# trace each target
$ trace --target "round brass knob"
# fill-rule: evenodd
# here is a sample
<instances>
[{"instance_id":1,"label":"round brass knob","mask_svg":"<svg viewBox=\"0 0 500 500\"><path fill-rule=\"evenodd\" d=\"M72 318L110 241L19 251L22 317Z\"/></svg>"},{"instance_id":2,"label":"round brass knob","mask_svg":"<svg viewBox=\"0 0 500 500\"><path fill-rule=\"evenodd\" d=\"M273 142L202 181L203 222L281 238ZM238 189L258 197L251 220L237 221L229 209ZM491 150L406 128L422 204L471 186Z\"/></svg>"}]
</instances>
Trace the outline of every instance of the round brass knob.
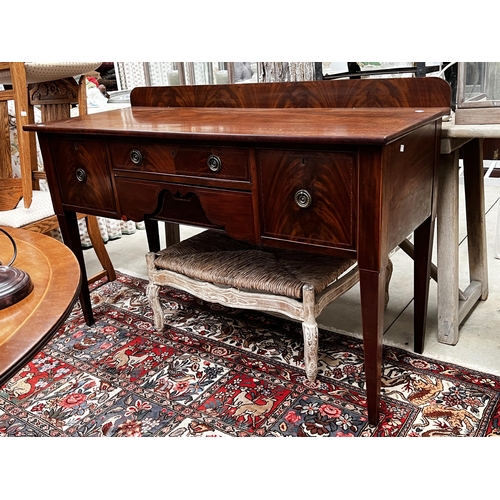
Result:
<instances>
[{"instance_id":1,"label":"round brass knob","mask_svg":"<svg viewBox=\"0 0 500 500\"><path fill-rule=\"evenodd\" d=\"M76 177L79 182L86 182L87 178L87 175L84 169L82 168L78 168L76 171Z\"/></svg>"},{"instance_id":2,"label":"round brass knob","mask_svg":"<svg viewBox=\"0 0 500 500\"><path fill-rule=\"evenodd\" d=\"M218 156L214 155L210 155L207 160L208 167L209 167L211 171L215 172L219 172L221 170L222 164L221 160Z\"/></svg>"},{"instance_id":3,"label":"round brass knob","mask_svg":"<svg viewBox=\"0 0 500 500\"><path fill-rule=\"evenodd\" d=\"M139 165L142 163L143 159L142 153L138 150L137 149L133 149L130 153L130 158L133 164Z\"/></svg>"},{"instance_id":4,"label":"round brass knob","mask_svg":"<svg viewBox=\"0 0 500 500\"><path fill-rule=\"evenodd\" d=\"M294 199L296 204L301 208L307 208L311 205L312 201L312 197L308 191L304 190L300 190L295 193Z\"/></svg>"}]
</instances>

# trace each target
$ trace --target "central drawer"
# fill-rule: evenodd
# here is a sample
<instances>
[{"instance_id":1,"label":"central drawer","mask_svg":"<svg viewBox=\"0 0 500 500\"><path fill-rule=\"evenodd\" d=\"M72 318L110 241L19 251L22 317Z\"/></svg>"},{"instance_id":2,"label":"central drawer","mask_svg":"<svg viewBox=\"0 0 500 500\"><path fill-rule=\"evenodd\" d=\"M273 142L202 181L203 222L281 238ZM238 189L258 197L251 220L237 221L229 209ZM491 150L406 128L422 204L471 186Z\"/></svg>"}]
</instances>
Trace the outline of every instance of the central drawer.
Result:
<instances>
[{"instance_id":1,"label":"central drawer","mask_svg":"<svg viewBox=\"0 0 500 500\"><path fill-rule=\"evenodd\" d=\"M258 238L258 232L255 220L252 193L218 188L160 182L156 180L146 180L128 179L124 177L116 177L116 183L122 215L126 215L128 219L138 221L148 218L163 220L202 227L225 229L229 235L236 239L247 240L255 243Z\"/></svg>"},{"instance_id":2,"label":"central drawer","mask_svg":"<svg viewBox=\"0 0 500 500\"><path fill-rule=\"evenodd\" d=\"M250 181L248 152L246 148L227 147L213 147L201 145L189 145L169 144L162 141L154 142L150 141L146 142L117 142L110 142L109 147L113 169L131 171L139 173L143 172L225 180L244 181Z\"/></svg>"}]
</instances>

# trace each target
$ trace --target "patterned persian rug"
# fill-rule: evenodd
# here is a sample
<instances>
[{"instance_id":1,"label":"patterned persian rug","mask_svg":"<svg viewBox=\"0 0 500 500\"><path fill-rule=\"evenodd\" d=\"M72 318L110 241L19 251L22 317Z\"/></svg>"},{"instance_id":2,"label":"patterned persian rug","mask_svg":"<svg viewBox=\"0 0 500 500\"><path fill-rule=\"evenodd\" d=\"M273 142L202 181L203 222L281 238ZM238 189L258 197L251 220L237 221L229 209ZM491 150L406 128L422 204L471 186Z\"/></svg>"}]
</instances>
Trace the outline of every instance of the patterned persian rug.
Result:
<instances>
[{"instance_id":1,"label":"patterned persian rug","mask_svg":"<svg viewBox=\"0 0 500 500\"><path fill-rule=\"evenodd\" d=\"M302 334L300 324L265 314L231 309L203 302L185 293L163 288L161 295L165 310L166 326L163 332L156 332L152 325L152 314L145 296L147 281L118 273L118 280L108 283L105 279L95 284L92 294L96 323L91 327L85 325L78 303L58 333L35 358L0 388L0 436L352 436L500 436L500 378L453 365L434 361L396 348L384 347L381 416L378 426L368 425L365 399L362 344L359 339L327 331L320 331L319 377L315 386L306 381L303 366Z\"/></svg>"}]
</instances>

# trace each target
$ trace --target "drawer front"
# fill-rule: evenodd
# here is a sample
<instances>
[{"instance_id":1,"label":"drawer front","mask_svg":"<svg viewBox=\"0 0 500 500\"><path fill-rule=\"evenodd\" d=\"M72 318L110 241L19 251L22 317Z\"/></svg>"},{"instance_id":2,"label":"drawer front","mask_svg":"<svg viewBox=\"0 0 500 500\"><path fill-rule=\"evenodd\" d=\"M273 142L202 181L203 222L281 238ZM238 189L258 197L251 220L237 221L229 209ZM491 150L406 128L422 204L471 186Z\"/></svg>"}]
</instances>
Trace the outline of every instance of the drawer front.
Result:
<instances>
[{"instance_id":1,"label":"drawer front","mask_svg":"<svg viewBox=\"0 0 500 500\"><path fill-rule=\"evenodd\" d=\"M357 153L321 151L259 150L258 155L258 169L262 235L268 237L348 249L355 249L357 189Z\"/></svg>"},{"instance_id":2,"label":"drawer front","mask_svg":"<svg viewBox=\"0 0 500 500\"><path fill-rule=\"evenodd\" d=\"M51 148L57 171L58 180L63 204L77 208L98 210L107 212L111 215L116 213L115 200L110 170L108 164L105 144L98 140L84 140L61 139L51 141Z\"/></svg>"},{"instance_id":3,"label":"drawer front","mask_svg":"<svg viewBox=\"0 0 500 500\"><path fill-rule=\"evenodd\" d=\"M249 181L249 171L248 150L241 148L197 146L183 146L161 143L115 142L110 144L110 152L114 169L121 169L139 172L162 173L189 176L204 177L213 179Z\"/></svg>"},{"instance_id":4,"label":"drawer front","mask_svg":"<svg viewBox=\"0 0 500 500\"><path fill-rule=\"evenodd\" d=\"M140 221L149 216L157 219L197 226L225 229L230 236L239 239L256 242L259 234L255 223L252 194L247 192L237 191L180 184L176 184L147 180L140 180L117 177L116 182L121 208L121 215L131 220Z\"/></svg>"}]
</instances>

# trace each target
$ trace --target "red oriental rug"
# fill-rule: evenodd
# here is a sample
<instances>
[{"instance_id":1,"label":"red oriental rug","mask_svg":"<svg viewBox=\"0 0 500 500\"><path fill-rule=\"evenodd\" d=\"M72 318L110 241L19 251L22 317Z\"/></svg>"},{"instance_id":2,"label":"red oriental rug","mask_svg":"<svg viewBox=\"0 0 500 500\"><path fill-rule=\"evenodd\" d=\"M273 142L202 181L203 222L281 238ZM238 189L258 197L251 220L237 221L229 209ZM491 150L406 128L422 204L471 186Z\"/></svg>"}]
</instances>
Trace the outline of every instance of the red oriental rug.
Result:
<instances>
[{"instance_id":1,"label":"red oriental rug","mask_svg":"<svg viewBox=\"0 0 500 500\"><path fill-rule=\"evenodd\" d=\"M365 398L362 343L359 339L328 331L320 331L319 377L315 386L308 383L303 368L302 332L300 324L265 314L231 309L203 302L183 292L163 288L161 295L165 310L166 326L163 332L156 332L152 325L152 314L145 295L147 281L118 273L118 279L110 284L105 280L96 283L91 294L96 322L91 328L85 324L78 304L58 333L35 358L0 388L0 436L349 436L500 436L500 378L450 364L439 362L392 347L384 347L381 407L381 419L376 427L368 424Z\"/></svg>"}]
</instances>

